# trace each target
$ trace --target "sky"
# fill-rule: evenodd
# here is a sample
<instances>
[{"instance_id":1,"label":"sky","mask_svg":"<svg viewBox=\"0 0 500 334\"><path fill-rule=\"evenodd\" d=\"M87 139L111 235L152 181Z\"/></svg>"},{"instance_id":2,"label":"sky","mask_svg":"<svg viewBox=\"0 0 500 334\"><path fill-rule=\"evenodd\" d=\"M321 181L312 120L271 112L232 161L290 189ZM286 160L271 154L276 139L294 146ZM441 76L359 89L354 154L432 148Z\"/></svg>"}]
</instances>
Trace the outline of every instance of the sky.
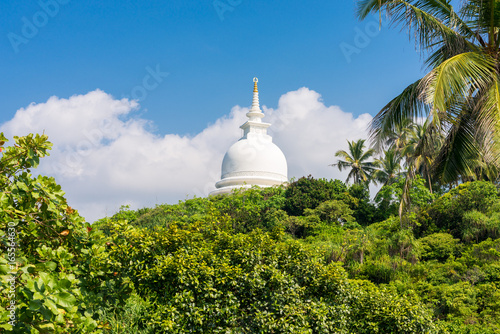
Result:
<instances>
[{"instance_id":1,"label":"sky","mask_svg":"<svg viewBox=\"0 0 500 334\"><path fill-rule=\"evenodd\" d=\"M100 0L96 1L54 0L17 1L5 0L0 6L0 130L9 137L43 131L54 144L51 156L43 160L37 173L52 176L61 184L71 205L90 221L111 215L123 204L136 208L180 201L195 196L206 196L220 177L220 167L224 153L241 135L240 127L252 100L253 77L259 77L260 101L275 142L287 156L290 178L305 176L346 179L347 174L328 165L336 162L334 152L347 148L347 141L367 137L367 127L372 117L388 102L406 87L424 74L421 58L407 32L380 22L377 15L360 22L356 16L356 2L352 0L285 1L235 0L179 1Z\"/></svg>"}]
</instances>

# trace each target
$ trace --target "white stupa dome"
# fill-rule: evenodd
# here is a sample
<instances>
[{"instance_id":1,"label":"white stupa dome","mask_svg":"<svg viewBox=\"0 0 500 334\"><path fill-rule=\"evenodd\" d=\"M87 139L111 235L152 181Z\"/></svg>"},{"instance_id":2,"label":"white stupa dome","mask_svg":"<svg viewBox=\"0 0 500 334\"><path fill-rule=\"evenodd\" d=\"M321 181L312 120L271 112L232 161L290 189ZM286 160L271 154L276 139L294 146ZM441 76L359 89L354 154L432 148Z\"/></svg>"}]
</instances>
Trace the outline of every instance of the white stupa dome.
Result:
<instances>
[{"instance_id":1,"label":"white stupa dome","mask_svg":"<svg viewBox=\"0 0 500 334\"><path fill-rule=\"evenodd\" d=\"M287 174L287 164L285 156L279 148L272 141L272 137L267 134L267 129L271 124L260 121L264 116L259 106L257 83L259 81L254 77L254 95L252 107L247 116L249 120L241 126L244 132L243 137L229 148L223 159L221 173L221 180L216 183L216 190L209 195L215 195L229 193L234 189L244 187L248 188L254 185L266 187L283 184L288 181Z\"/></svg>"}]
</instances>

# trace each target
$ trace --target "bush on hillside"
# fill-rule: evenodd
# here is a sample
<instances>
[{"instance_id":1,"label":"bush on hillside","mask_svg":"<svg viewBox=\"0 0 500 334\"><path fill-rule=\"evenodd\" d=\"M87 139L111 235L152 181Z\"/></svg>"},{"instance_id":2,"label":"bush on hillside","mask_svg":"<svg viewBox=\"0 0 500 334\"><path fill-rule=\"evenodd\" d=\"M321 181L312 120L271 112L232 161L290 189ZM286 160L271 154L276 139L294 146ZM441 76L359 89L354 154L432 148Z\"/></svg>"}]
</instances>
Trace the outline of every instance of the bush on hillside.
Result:
<instances>
[{"instance_id":1,"label":"bush on hillside","mask_svg":"<svg viewBox=\"0 0 500 334\"><path fill-rule=\"evenodd\" d=\"M375 201L378 205L379 212L384 220L392 216L398 216L402 196L406 181L406 177L400 175L395 182L383 186L375 197ZM435 197L426 186L424 180L420 175L416 175L412 180L410 190L409 189L410 205L412 210L416 212L419 208L423 208L432 203Z\"/></svg>"},{"instance_id":2,"label":"bush on hillside","mask_svg":"<svg viewBox=\"0 0 500 334\"><path fill-rule=\"evenodd\" d=\"M330 200L343 200L348 203L357 200L348 194L348 190L345 184L338 180L315 179L310 175L307 177L302 177L296 181L291 183L286 189L285 194L284 210L291 216L303 216L305 209L314 209L323 202Z\"/></svg>"},{"instance_id":3,"label":"bush on hillside","mask_svg":"<svg viewBox=\"0 0 500 334\"><path fill-rule=\"evenodd\" d=\"M498 200L497 189L493 183L484 181L476 181L461 184L436 200L422 213L422 217L426 217L422 221L423 229L427 228L429 231L444 232L452 234L455 238L468 239L480 238L482 233L480 230L487 228L485 221L486 217L479 214L486 214ZM466 216L467 212L475 211L479 213ZM468 232L466 230L470 228Z\"/></svg>"},{"instance_id":4,"label":"bush on hillside","mask_svg":"<svg viewBox=\"0 0 500 334\"><path fill-rule=\"evenodd\" d=\"M140 297L152 304L150 311L142 321L156 333L255 333L259 332L292 333L349 333L357 327L359 333L371 333L377 330L384 333L395 332L419 333L424 332L437 332L427 309L412 298L401 299L398 295L365 283L349 281L339 262L325 264L315 251L308 250L298 241L288 240L281 235L255 230L247 234L234 234L218 227L217 221L211 227L196 223L182 228L173 224L166 229L158 228L151 230L127 227L125 222L117 222L113 230L110 257L117 263L128 262L130 266L117 268L121 275L130 277Z\"/></svg>"},{"instance_id":5,"label":"bush on hillside","mask_svg":"<svg viewBox=\"0 0 500 334\"><path fill-rule=\"evenodd\" d=\"M89 276L100 276L101 281L108 279L112 285L112 279L104 273L97 273L105 266L95 267L88 271L84 268L97 249L92 239L95 232L74 209L68 205L60 186L56 184L55 179L44 176L34 177L29 171L37 167L40 159L47 155L51 145L46 135L30 135L23 137L14 137L15 145L6 148L0 160L0 236L2 240L0 247L0 309L1 329L13 333L92 333L97 327L92 306L97 297L95 287L87 285ZM0 144L2 148L7 139L0 133Z\"/></svg>"},{"instance_id":6,"label":"bush on hillside","mask_svg":"<svg viewBox=\"0 0 500 334\"><path fill-rule=\"evenodd\" d=\"M458 239L454 239L453 236L447 233L435 233L422 238L418 240L420 243L422 252L421 257L422 260L433 260L444 261L454 254L457 250L458 246Z\"/></svg>"},{"instance_id":7,"label":"bush on hillside","mask_svg":"<svg viewBox=\"0 0 500 334\"><path fill-rule=\"evenodd\" d=\"M380 212L375 205L371 203L369 189L366 184L354 184L349 187L348 191L349 195L353 197L357 201L352 201L353 205L349 206L353 209L353 214L352 214L356 221L358 223L362 226L367 226L378 221L381 221L387 218L386 212Z\"/></svg>"}]
</instances>

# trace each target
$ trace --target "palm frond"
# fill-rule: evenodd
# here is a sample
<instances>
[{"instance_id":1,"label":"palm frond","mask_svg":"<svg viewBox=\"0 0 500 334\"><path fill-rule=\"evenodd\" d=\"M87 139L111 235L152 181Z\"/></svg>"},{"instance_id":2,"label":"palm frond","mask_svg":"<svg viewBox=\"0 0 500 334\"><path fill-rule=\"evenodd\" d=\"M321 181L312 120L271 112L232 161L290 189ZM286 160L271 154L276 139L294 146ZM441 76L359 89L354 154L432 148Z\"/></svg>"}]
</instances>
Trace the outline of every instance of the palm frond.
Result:
<instances>
[{"instance_id":1,"label":"palm frond","mask_svg":"<svg viewBox=\"0 0 500 334\"><path fill-rule=\"evenodd\" d=\"M433 50L425 61L425 65L431 69L435 68L442 64L446 60L455 56L462 53L472 52L477 51L477 48L472 48L470 43L465 43L464 39L457 36L450 35L445 39L437 43L433 46Z\"/></svg>"},{"instance_id":2,"label":"palm frond","mask_svg":"<svg viewBox=\"0 0 500 334\"><path fill-rule=\"evenodd\" d=\"M402 127L411 120L421 117L426 117L430 111L430 107L422 99L422 93L421 78L407 87L402 93L387 104L372 120L370 124L370 139L375 147L378 148L383 147L383 144L387 137L392 134L397 127Z\"/></svg>"},{"instance_id":3,"label":"palm frond","mask_svg":"<svg viewBox=\"0 0 500 334\"><path fill-rule=\"evenodd\" d=\"M476 164L476 160L479 155L479 151L474 136L474 124L470 112L461 114L448 132L448 135L445 139L444 143L437 156L432 167L433 173L445 183L451 182L456 180L461 176L469 177L474 175L473 171Z\"/></svg>"},{"instance_id":4,"label":"palm frond","mask_svg":"<svg viewBox=\"0 0 500 334\"><path fill-rule=\"evenodd\" d=\"M472 29L481 35L486 35L488 45L492 46L496 44L495 35L495 31L500 25L500 4L494 0L469 0L463 7L461 11L462 16L468 20L470 28Z\"/></svg>"},{"instance_id":5,"label":"palm frond","mask_svg":"<svg viewBox=\"0 0 500 334\"><path fill-rule=\"evenodd\" d=\"M422 97L426 103L433 106L432 112L433 122L435 122L439 119L438 114L446 112L451 105L455 104L454 97L468 96L472 92L480 91L490 86L496 75L495 68L495 61L490 57L484 54L473 52L468 52L457 55L445 61L439 66L426 75L421 82L421 87Z\"/></svg>"},{"instance_id":6,"label":"palm frond","mask_svg":"<svg viewBox=\"0 0 500 334\"><path fill-rule=\"evenodd\" d=\"M461 40L460 44L467 45L472 50L477 50L476 46L470 39L474 38L475 34L473 30L459 16L448 1L428 0L411 0L407 1L399 0L362 0L358 2L357 14L360 19L366 18L371 12L386 12L392 22L401 26L403 30L407 30L410 36L414 35L418 46L423 50L434 47L438 44L450 39ZM448 42L449 46L454 45Z\"/></svg>"}]
</instances>

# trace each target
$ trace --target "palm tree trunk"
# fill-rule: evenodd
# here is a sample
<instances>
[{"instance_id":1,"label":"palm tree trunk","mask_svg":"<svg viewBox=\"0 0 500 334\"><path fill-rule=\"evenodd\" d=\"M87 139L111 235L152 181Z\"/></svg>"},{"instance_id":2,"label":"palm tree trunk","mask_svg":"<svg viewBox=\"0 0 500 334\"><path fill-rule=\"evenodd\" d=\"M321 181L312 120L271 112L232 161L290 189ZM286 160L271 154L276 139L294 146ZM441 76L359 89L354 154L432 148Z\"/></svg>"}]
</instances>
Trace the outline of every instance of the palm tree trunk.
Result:
<instances>
[{"instance_id":1,"label":"palm tree trunk","mask_svg":"<svg viewBox=\"0 0 500 334\"><path fill-rule=\"evenodd\" d=\"M427 171L427 167L426 169L427 178L429 189L431 194L433 194L431 180L430 174L428 170Z\"/></svg>"},{"instance_id":2,"label":"palm tree trunk","mask_svg":"<svg viewBox=\"0 0 500 334\"><path fill-rule=\"evenodd\" d=\"M414 176L414 169L412 165L410 164L408 169L408 173L405 182L402 193L402 196L399 209L400 227L403 228L403 212L407 210L410 204L410 191L412 180Z\"/></svg>"}]
</instances>

